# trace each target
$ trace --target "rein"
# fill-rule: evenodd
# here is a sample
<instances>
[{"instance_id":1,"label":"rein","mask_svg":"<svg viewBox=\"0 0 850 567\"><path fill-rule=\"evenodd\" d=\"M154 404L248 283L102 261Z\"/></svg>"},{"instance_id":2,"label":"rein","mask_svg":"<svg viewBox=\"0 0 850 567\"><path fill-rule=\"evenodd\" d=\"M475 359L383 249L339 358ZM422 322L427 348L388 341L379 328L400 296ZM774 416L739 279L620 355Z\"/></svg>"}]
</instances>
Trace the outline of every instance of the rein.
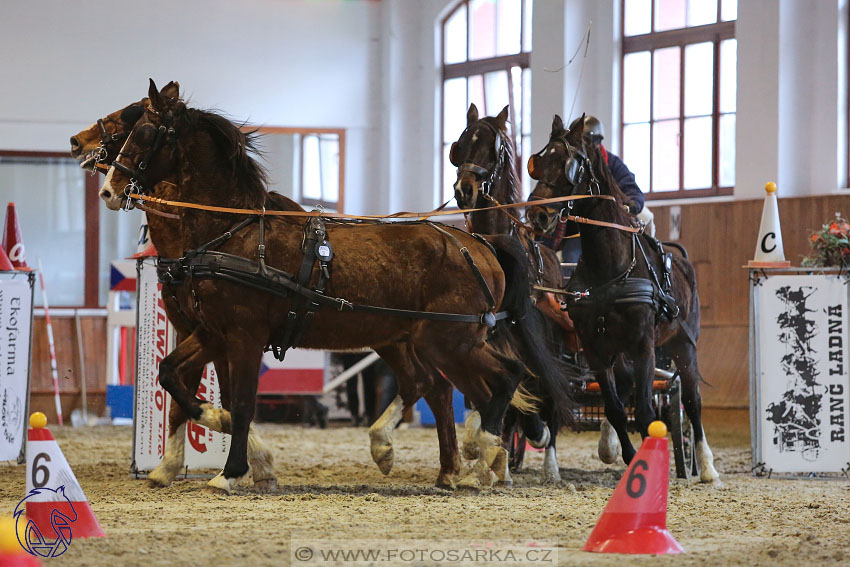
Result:
<instances>
[{"instance_id":1,"label":"rein","mask_svg":"<svg viewBox=\"0 0 850 567\"><path fill-rule=\"evenodd\" d=\"M316 211L282 211L263 209L248 209L224 207L177 201L167 200L138 193L128 193L128 198L140 201L177 207L221 213L278 216L288 216L309 217L322 216L328 218L333 218L357 220L377 220L411 218L422 219L432 216L455 215L458 211L447 211L438 209L427 212L399 212L387 215L353 215L342 213L331 213ZM613 200L613 197L605 195L582 195L576 196L556 197L534 201L540 205L586 198L604 198ZM505 209L523 207L530 205L529 201L520 203L502 204L490 207L484 207L473 209L465 209L464 212L471 212L496 209Z\"/></svg>"}]
</instances>

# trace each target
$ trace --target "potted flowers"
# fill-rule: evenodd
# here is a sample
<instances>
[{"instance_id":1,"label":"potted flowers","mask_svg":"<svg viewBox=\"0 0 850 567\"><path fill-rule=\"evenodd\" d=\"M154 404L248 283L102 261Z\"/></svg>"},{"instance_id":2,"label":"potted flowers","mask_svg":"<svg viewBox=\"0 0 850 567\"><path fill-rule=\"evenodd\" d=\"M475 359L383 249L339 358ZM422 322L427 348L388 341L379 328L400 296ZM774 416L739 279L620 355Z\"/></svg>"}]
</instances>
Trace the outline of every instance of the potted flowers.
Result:
<instances>
[{"instance_id":1,"label":"potted flowers","mask_svg":"<svg viewBox=\"0 0 850 567\"><path fill-rule=\"evenodd\" d=\"M802 266L833 267L850 267L850 223L842 217L840 212L835 212L835 219L823 225L821 229L813 232L808 239L811 249L811 254L802 260Z\"/></svg>"}]
</instances>

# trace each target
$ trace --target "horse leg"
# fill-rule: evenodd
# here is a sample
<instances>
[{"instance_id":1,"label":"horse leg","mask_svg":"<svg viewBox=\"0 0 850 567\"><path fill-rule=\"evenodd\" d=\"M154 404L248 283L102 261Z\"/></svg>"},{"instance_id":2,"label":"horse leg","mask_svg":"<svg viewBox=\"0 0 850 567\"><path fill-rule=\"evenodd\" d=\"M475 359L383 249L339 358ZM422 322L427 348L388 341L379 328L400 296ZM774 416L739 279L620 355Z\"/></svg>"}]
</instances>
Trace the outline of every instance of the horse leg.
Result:
<instances>
[{"instance_id":1,"label":"horse leg","mask_svg":"<svg viewBox=\"0 0 850 567\"><path fill-rule=\"evenodd\" d=\"M463 457L468 460L475 460L479 458L480 452L478 444L476 439L481 426L481 417L479 412L474 408L466 417L464 425L464 434L462 448Z\"/></svg>"},{"instance_id":2,"label":"horse leg","mask_svg":"<svg viewBox=\"0 0 850 567\"><path fill-rule=\"evenodd\" d=\"M452 400L454 387L447 380L439 378L434 381L434 387L424 396L434 415L437 429L440 452L440 470L435 486L446 488L455 488L455 476L461 471L461 464L455 430L455 421Z\"/></svg>"},{"instance_id":3,"label":"horse leg","mask_svg":"<svg viewBox=\"0 0 850 567\"><path fill-rule=\"evenodd\" d=\"M603 418L600 425L600 437L598 445L598 455L601 461L606 464L614 464L617 460L620 450L620 445L618 436L616 431L607 418ZM613 369L615 384L619 400L626 399L631 391L633 380L633 370L630 362L626 360L623 355L619 355L616 360Z\"/></svg>"},{"instance_id":4,"label":"horse leg","mask_svg":"<svg viewBox=\"0 0 850 567\"><path fill-rule=\"evenodd\" d=\"M655 361L654 338L650 332L639 341L636 351L631 358L634 371L635 394L634 398L635 408L635 420L637 428L643 439L648 435L648 427L656 417L652 402Z\"/></svg>"},{"instance_id":5,"label":"horse leg","mask_svg":"<svg viewBox=\"0 0 850 567\"><path fill-rule=\"evenodd\" d=\"M171 406L169 413L169 433L162 461L149 474L147 479L150 485L156 487L164 487L169 485L184 467L185 459L185 445L186 415L178 404L174 402ZM178 367L178 380L191 392L197 392L202 376L205 363L197 357L191 357L187 363Z\"/></svg>"},{"instance_id":6,"label":"horse leg","mask_svg":"<svg viewBox=\"0 0 850 567\"><path fill-rule=\"evenodd\" d=\"M698 368L696 348L689 342L683 344L671 345L676 365L681 377L682 399L685 411L691 422L694 431L695 447L695 454L699 470L701 482L708 483L719 481L719 474L713 464L713 454L707 442L701 420L701 396L699 390L699 384L703 380Z\"/></svg>"},{"instance_id":7,"label":"horse leg","mask_svg":"<svg viewBox=\"0 0 850 567\"><path fill-rule=\"evenodd\" d=\"M231 407L230 411L231 445L223 471L210 481L207 485L230 494L233 488L249 471L248 457L249 431L254 416L263 340L256 340L246 334L241 336L229 336L227 346L228 369L231 386ZM205 413L213 408L204 408ZM224 415L220 411L219 416Z\"/></svg>"},{"instance_id":8,"label":"horse leg","mask_svg":"<svg viewBox=\"0 0 850 567\"><path fill-rule=\"evenodd\" d=\"M561 480L557 458L556 449L556 440L559 428L557 423L554 418L549 420L549 424L550 438L545 450L542 470L545 483L559 483Z\"/></svg>"},{"instance_id":9,"label":"horse leg","mask_svg":"<svg viewBox=\"0 0 850 567\"><path fill-rule=\"evenodd\" d=\"M277 485L277 479L274 469L274 458L269 448L262 439L252 423L249 428L247 457L251 469L254 486L257 490L264 492L272 491ZM217 356L214 362L221 396L222 413L228 413L231 406L231 389L229 367L226 356ZM222 422L229 425L232 421L226 417ZM220 432L231 434L229 430Z\"/></svg>"},{"instance_id":10,"label":"horse leg","mask_svg":"<svg viewBox=\"0 0 850 567\"><path fill-rule=\"evenodd\" d=\"M530 445L535 448L540 449L548 446L551 439L551 431L543 421L539 413L533 413L531 414L522 414L521 421L523 430Z\"/></svg>"},{"instance_id":11,"label":"horse leg","mask_svg":"<svg viewBox=\"0 0 850 567\"><path fill-rule=\"evenodd\" d=\"M621 446L622 456L625 463L629 464L636 452L628 436L627 425L627 417L624 405L618 395L613 382L613 372L609 367L601 370L592 371L600 385L600 389L604 402L606 420L616 433ZM586 355L590 362L590 355L586 350Z\"/></svg>"},{"instance_id":12,"label":"horse leg","mask_svg":"<svg viewBox=\"0 0 850 567\"><path fill-rule=\"evenodd\" d=\"M417 384L417 371L411 358L411 351L409 345L379 348L375 350L394 372L398 385L399 393L382 414L369 428L370 446L372 458L384 475L389 474L394 464L393 434L396 427L401 420L405 409L413 405L421 396L420 391L427 389L426 384Z\"/></svg>"},{"instance_id":13,"label":"horse leg","mask_svg":"<svg viewBox=\"0 0 850 567\"><path fill-rule=\"evenodd\" d=\"M196 384L194 391L190 391L186 384L181 378L192 372L193 380L196 375L199 383L203 367L210 358L204 350L202 340L206 336L201 329L197 329L183 341L168 355L161 361L159 369L160 384L178 405L186 417L195 421L199 421L204 411L205 402L194 395L197 390Z\"/></svg>"}]
</instances>

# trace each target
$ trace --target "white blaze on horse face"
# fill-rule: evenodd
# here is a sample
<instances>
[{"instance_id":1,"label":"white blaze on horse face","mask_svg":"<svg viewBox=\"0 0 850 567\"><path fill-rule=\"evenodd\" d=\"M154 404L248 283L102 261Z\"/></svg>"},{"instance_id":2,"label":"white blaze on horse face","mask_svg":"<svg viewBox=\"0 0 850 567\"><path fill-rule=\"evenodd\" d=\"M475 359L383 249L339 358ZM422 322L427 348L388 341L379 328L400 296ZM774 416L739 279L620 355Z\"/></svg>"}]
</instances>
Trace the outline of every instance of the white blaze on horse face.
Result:
<instances>
[{"instance_id":1,"label":"white blaze on horse face","mask_svg":"<svg viewBox=\"0 0 850 567\"><path fill-rule=\"evenodd\" d=\"M383 474L390 474L394 461L394 455L392 433L402 418L404 404L401 396L397 396L369 429L371 456Z\"/></svg>"},{"instance_id":2,"label":"white blaze on horse face","mask_svg":"<svg viewBox=\"0 0 850 567\"><path fill-rule=\"evenodd\" d=\"M102 199L110 210L119 210L121 209L123 193L123 187L119 190L113 185L113 178L115 171L115 167L110 167L107 173L106 178L99 194Z\"/></svg>"},{"instance_id":3,"label":"white blaze on horse face","mask_svg":"<svg viewBox=\"0 0 850 567\"><path fill-rule=\"evenodd\" d=\"M607 419L603 418L600 429L600 437L598 445L598 455L601 461L606 464L613 464L617 461L619 454L619 440L616 432L613 426L609 423Z\"/></svg>"},{"instance_id":4,"label":"white blaze on horse face","mask_svg":"<svg viewBox=\"0 0 850 567\"><path fill-rule=\"evenodd\" d=\"M696 445L696 456L700 477L700 481L706 483L714 482L719 480L719 474L716 470L713 464L713 454L707 442L703 430L703 438Z\"/></svg>"},{"instance_id":5,"label":"white blaze on horse face","mask_svg":"<svg viewBox=\"0 0 850 567\"><path fill-rule=\"evenodd\" d=\"M555 447L547 446L544 453L544 459L542 469L543 472L544 482L556 483L561 481Z\"/></svg>"}]
</instances>

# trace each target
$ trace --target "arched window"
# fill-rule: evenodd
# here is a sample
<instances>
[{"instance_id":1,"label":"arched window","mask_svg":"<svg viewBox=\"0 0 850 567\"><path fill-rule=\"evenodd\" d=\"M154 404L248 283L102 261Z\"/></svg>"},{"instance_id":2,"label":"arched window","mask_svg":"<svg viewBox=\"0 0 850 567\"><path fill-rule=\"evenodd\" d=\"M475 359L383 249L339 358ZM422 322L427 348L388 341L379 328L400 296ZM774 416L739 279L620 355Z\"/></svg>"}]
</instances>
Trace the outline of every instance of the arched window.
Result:
<instances>
[{"instance_id":1,"label":"arched window","mask_svg":"<svg viewBox=\"0 0 850 567\"><path fill-rule=\"evenodd\" d=\"M466 113L470 103L475 103L481 115L493 116L499 113L507 104L510 108L509 117L517 150L518 165L530 152L531 109L529 56L531 49L531 22L532 0L462 0L442 21L441 47L442 74L441 169L442 173L441 202L452 199L456 172L448 158L450 146L466 127ZM523 190L528 193L527 173L523 173Z\"/></svg>"},{"instance_id":2,"label":"arched window","mask_svg":"<svg viewBox=\"0 0 850 567\"><path fill-rule=\"evenodd\" d=\"M621 114L622 118L621 145L624 161L635 174L639 185L648 198L688 197L731 194L735 183L735 135L737 42L735 38L735 21L737 17L737 0L623 0Z\"/></svg>"}]
</instances>

